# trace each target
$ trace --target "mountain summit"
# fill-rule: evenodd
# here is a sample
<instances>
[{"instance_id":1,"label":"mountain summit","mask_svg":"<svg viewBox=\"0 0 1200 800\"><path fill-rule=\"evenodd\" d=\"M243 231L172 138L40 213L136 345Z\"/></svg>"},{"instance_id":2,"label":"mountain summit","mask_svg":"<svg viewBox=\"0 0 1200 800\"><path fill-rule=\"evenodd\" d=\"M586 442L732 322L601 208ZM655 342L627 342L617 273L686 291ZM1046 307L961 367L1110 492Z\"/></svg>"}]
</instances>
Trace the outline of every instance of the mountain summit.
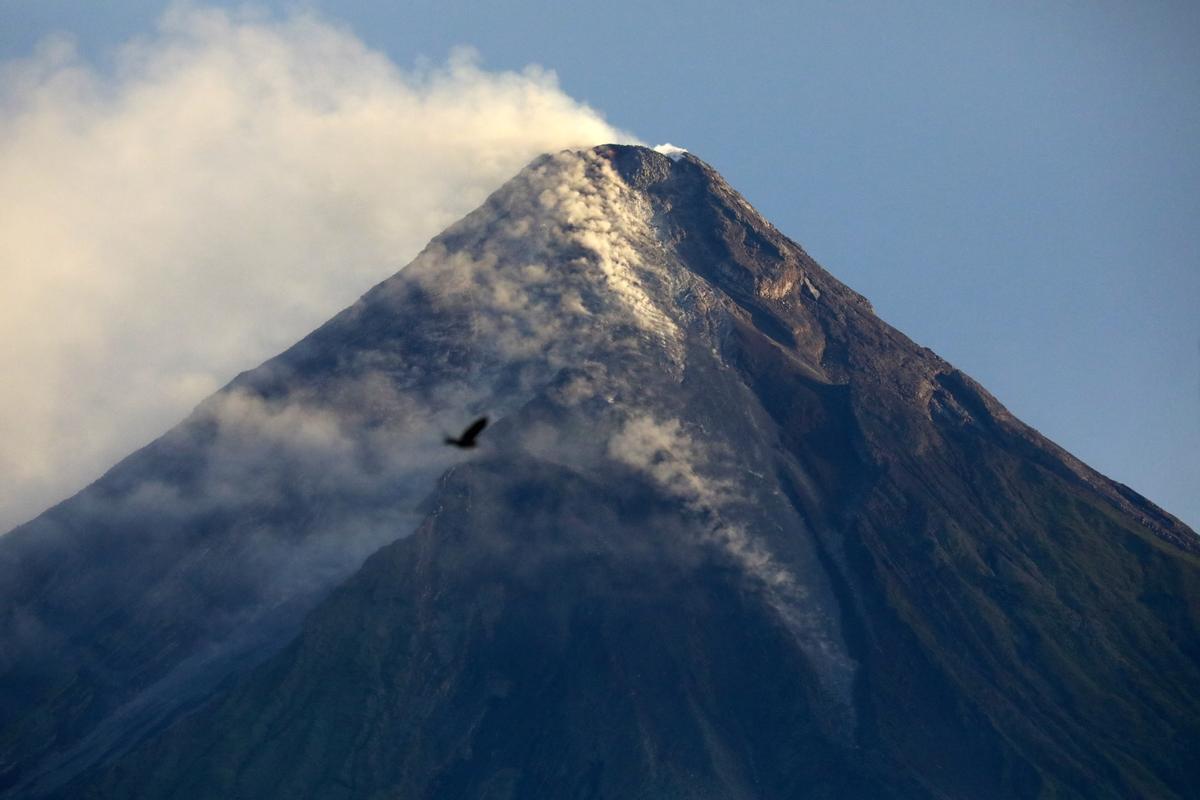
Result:
<instances>
[{"instance_id":1,"label":"mountain summit","mask_svg":"<svg viewBox=\"0 0 1200 800\"><path fill-rule=\"evenodd\" d=\"M973 380L878 319L867 301L828 274L694 155L613 145L541 157L427 246L414 262L282 355L237 378L164 437L120 463L93 485L0 541L0 797L191 798L952 798L1188 796L1200 775L1200 541L1187 527L1134 492L1098 474L1015 418ZM443 446L443 433L487 413L493 423L471 451Z\"/></svg>"}]
</instances>

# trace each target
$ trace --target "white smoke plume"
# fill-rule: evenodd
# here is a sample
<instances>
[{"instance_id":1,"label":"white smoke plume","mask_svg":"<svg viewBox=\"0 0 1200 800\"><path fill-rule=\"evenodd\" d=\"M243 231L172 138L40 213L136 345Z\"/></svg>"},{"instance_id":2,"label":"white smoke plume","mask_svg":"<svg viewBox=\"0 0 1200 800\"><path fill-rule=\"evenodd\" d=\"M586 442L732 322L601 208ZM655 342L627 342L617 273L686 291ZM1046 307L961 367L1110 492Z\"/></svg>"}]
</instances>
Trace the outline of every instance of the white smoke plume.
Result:
<instances>
[{"instance_id":1,"label":"white smoke plume","mask_svg":"<svg viewBox=\"0 0 1200 800\"><path fill-rule=\"evenodd\" d=\"M456 52L442 65L403 70L344 30L305 12L282 19L188 6L168 12L153 35L126 43L106 70L82 59L64 38L46 40L30 59L0 66L0 339L0 533L79 488L127 452L154 438L230 377L279 351L409 260L424 243L541 152L629 139L593 110L562 93L553 74L533 66L520 72L486 72L469 51Z\"/></svg>"},{"instance_id":2,"label":"white smoke plume","mask_svg":"<svg viewBox=\"0 0 1200 800\"><path fill-rule=\"evenodd\" d=\"M783 622L796 634L799 644L810 657L838 711L833 718L850 723L839 735L853 729L854 713L852 687L857 666L842 642L839 623L828 614L827 589L819 588L821 570L810 562L808 568L797 570L780 560L767 544L751 533L753 525L743 525L737 518L745 516L747 499L755 497L753 487L712 474L719 471L732 476L746 471L719 448L698 439L685 423L676 418L658 418L648 413L631 416L608 442L609 456L646 474L663 488L685 502L691 510L708 518L707 528L699 528L705 541L722 549L750 580L756 581Z\"/></svg>"}]
</instances>

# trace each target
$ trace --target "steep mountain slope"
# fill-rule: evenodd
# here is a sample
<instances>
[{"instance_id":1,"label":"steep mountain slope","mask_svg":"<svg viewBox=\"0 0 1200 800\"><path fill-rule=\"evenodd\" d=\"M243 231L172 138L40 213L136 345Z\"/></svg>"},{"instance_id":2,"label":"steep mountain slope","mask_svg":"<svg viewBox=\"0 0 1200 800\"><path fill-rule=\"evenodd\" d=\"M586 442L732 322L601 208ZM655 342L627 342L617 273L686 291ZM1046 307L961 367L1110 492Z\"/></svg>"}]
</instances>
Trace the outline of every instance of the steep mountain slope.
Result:
<instances>
[{"instance_id":1,"label":"steep mountain slope","mask_svg":"<svg viewBox=\"0 0 1200 800\"><path fill-rule=\"evenodd\" d=\"M5 641L19 644L2 664L3 764L11 794L112 797L1184 797L1196 779L1200 740L1200 554L1195 533L1130 490L1099 475L1015 419L971 379L878 320L867 302L827 274L698 159L613 146L539 159L396 275L285 354L237 380L180 427L75 498L0 541ZM485 410L498 419L477 456L442 451L439 435Z\"/></svg>"}]
</instances>

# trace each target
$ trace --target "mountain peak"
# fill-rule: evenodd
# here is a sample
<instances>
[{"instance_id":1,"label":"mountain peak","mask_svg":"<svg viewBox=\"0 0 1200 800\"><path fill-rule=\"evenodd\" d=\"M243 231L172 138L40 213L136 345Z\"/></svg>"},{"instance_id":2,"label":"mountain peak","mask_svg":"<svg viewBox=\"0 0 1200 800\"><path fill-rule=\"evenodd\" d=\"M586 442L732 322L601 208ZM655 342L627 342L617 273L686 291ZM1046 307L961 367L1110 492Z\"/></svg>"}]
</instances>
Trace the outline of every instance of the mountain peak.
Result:
<instances>
[{"instance_id":1,"label":"mountain peak","mask_svg":"<svg viewBox=\"0 0 1200 800\"><path fill-rule=\"evenodd\" d=\"M672 173L676 160L664 154L643 146L631 145L608 144L595 147L590 151L610 162L613 168L631 188L644 189L668 179ZM683 157L701 166L705 169L712 171L694 156L688 154Z\"/></svg>"}]
</instances>

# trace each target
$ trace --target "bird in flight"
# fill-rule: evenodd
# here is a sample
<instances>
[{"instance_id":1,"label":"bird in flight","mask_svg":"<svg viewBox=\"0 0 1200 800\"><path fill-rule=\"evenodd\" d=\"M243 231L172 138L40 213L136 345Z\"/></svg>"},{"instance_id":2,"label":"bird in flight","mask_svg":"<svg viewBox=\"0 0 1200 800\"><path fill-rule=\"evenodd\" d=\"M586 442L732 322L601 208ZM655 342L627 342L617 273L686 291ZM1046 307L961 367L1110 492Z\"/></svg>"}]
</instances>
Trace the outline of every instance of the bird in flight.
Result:
<instances>
[{"instance_id":1,"label":"bird in flight","mask_svg":"<svg viewBox=\"0 0 1200 800\"><path fill-rule=\"evenodd\" d=\"M489 422L486 416L478 419L463 431L457 439L449 436L445 437L445 444L452 445L465 449L474 448L477 444L476 439Z\"/></svg>"}]
</instances>

